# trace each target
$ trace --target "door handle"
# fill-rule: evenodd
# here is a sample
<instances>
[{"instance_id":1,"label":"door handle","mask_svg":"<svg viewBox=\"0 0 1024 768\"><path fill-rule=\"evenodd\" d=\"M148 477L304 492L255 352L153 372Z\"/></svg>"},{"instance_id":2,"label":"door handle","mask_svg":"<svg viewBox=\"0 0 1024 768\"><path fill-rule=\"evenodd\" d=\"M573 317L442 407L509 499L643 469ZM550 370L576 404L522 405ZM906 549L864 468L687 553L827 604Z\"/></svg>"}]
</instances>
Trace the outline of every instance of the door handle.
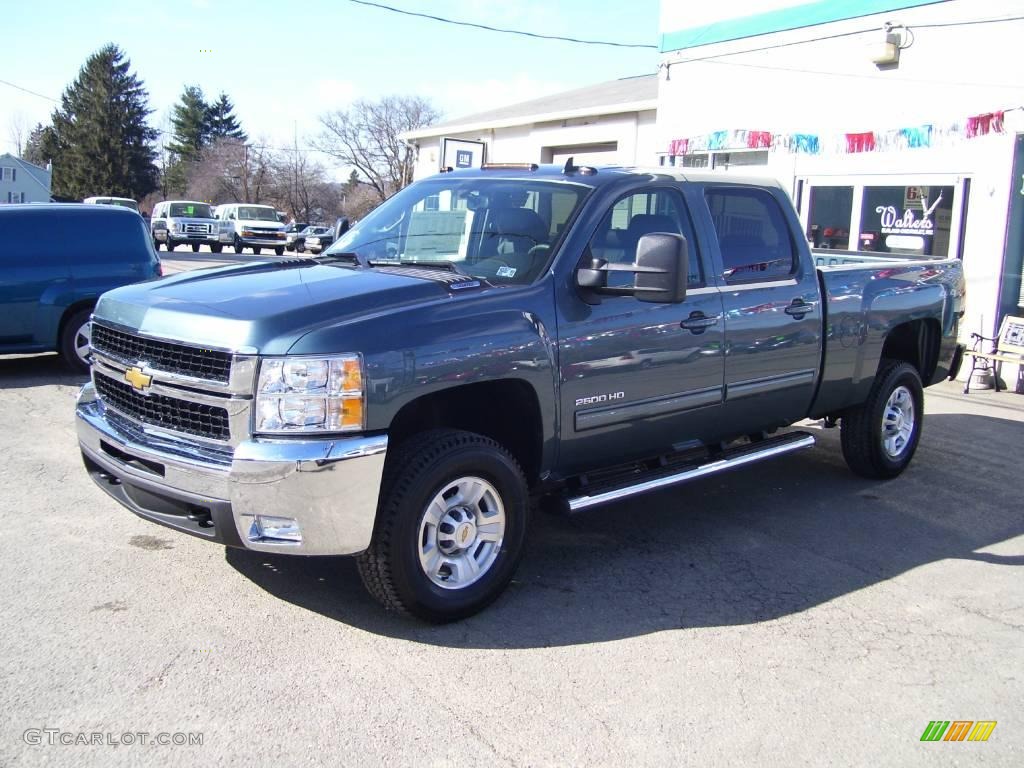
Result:
<instances>
[{"instance_id":1,"label":"door handle","mask_svg":"<svg viewBox=\"0 0 1024 768\"><path fill-rule=\"evenodd\" d=\"M812 311L815 308L816 302L804 302L803 300L797 299L785 309L785 313L797 319L802 319L804 315Z\"/></svg>"},{"instance_id":2,"label":"door handle","mask_svg":"<svg viewBox=\"0 0 1024 768\"><path fill-rule=\"evenodd\" d=\"M680 327L691 331L696 334L702 333L708 328L717 324L720 317L719 315L708 316L698 311L691 313L690 317L680 322Z\"/></svg>"}]
</instances>

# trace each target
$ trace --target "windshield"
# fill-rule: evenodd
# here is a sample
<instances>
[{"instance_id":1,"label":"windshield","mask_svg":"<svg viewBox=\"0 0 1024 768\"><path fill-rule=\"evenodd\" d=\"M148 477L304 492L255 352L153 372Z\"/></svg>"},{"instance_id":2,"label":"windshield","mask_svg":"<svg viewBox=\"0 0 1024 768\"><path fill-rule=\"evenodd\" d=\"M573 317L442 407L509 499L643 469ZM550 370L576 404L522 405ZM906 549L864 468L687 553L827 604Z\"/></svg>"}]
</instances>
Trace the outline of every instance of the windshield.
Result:
<instances>
[{"instance_id":1,"label":"windshield","mask_svg":"<svg viewBox=\"0 0 1024 768\"><path fill-rule=\"evenodd\" d=\"M252 220L267 221L279 223L276 212L273 208L261 206L240 206L238 209L238 219L245 220Z\"/></svg>"},{"instance_id":2,"label":"windshield","mask_svg":"<svg viewBox=\"0 0 1024 768\"><path fill-rule=\"evenodd\" d=\"M591 188L584 185L562 182L476 178L441 177L413 184L382 204L332 245L326 254L351 253L372 262L452 263L459 272L502 284L523 284L531 282L543 271L555 246Z\"/></svg>"},{"instance_id":3,"label":"windshield","mask_svg":"<svg viewBox=\"0 0 1024 768\"><path fill-rule=\"evenodd\" d=\"M171 203L168 216L173 217L213 218L212 208L207 204L199 203Z\"/></svg>"}]
</instances>

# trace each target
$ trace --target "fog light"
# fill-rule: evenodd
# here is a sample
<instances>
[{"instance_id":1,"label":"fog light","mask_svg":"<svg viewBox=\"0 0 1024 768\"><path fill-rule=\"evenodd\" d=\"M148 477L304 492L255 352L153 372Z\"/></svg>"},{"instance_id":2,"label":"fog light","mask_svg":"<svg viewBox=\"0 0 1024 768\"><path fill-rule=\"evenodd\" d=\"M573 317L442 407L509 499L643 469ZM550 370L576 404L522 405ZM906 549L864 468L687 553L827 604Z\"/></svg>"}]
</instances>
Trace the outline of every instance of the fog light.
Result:
<instances>
[{"instance_id":1,"label":"fog light","mask_svg":"<svg viewBox=\"0 0 1024 768\"><path fill-rule=\"evenodd\" d=\"M271 516L256 515L249 532L250 541L271 540L287 541L297 543L303 541L298 521L291 518Z\"/></svg>"}]
</instances>

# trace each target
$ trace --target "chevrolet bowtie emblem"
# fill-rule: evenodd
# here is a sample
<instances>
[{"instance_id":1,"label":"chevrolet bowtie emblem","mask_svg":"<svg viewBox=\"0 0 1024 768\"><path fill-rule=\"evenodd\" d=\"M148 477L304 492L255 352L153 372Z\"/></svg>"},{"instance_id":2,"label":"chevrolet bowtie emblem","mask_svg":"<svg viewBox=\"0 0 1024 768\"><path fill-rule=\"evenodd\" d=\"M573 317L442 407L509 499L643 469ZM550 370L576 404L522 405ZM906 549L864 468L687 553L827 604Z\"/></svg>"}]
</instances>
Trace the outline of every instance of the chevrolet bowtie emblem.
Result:
<instances>
[{"instance_id":1,"label":"chevrolet bowtie emblem","mask_svg":"<svg viewBox=\"0 0 1024 768\"><path fill-rule=\"evenodd\" d=\"M147 389L150 385L152 381L152 376L144 373L141 368L133 367L126 370L124 374L124 380L132 386L136 390L141 392Z\"/></svg>"}]
</instances>

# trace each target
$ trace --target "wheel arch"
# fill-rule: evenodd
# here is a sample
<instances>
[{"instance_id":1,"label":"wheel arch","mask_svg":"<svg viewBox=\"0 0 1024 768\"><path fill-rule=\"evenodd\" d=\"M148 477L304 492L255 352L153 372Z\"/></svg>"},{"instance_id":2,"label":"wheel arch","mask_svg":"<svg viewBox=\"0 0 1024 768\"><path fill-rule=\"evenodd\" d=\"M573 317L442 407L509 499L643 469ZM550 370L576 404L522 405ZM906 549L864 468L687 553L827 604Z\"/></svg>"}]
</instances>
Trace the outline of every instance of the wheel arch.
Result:
<instances>
[{"instance_id":1,"label":"wheel arch","mask_svg":"<svg viewBox=\"0 0 1024 768\"><path fill-rule=\"evenodd\" d=\"M907 362L916 368L921 379L926 384L931 382L938 364L941 338L941 330L938 320L931 318L913 320L894 326L886 335L883 345L878 370L889 360L897 360Z\"/></svg>"},{"instance_id":2,"label":"wheel arch","mask_svg":"<svg viewBox=\"0 0 1024 768\"><path fill-rule=\"evenodd\" d=\"M447 428L460 429L490 437L511 452L523 470L529 484L534 485L540 477L542 467L543 433L540 404L534 388L525 380L508 378L485 382L467 384L420 396L404 405L394 417L388 429L389 440L394 446L428 429Z\"/></svg>"}]
</instances>

